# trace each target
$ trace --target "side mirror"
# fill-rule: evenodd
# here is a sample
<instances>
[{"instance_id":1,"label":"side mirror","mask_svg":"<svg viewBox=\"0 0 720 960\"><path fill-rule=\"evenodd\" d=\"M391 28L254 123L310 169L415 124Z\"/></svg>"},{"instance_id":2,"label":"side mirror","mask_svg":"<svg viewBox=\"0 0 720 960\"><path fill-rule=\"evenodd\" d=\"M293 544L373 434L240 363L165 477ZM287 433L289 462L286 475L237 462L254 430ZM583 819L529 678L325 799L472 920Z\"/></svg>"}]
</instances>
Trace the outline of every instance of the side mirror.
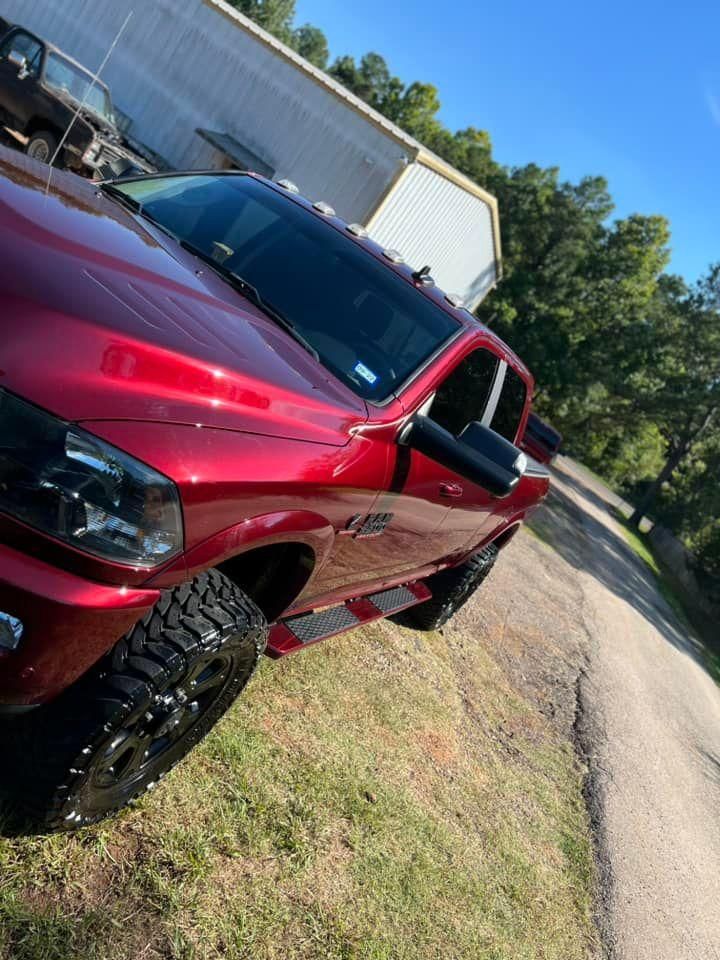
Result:
<instances>
[{"instance_id":1,"label":"side mirror","mask_svg":"<svg viewBox=\"0 0 720 960\"><path fill-rule=\"evenodd\" d=\"M470 423L457 438L427 416L417 415L403 428L398 442L418 451L499 497L507 497L521 480L527 465L527 460L522 451L488 428L477 422Z\"/></svg>"},{"instance_id":2,"label":"side mirror","mask_svg":"<svg viewBox=\"0 0 720 960\"><path fill-rule=\"evenodd\" d=\"M16 50L11 50L8 56L8 62L17 69L19 79L24 80L28 75L27 61L26 57Z\"/></svg>"}]
</instances>

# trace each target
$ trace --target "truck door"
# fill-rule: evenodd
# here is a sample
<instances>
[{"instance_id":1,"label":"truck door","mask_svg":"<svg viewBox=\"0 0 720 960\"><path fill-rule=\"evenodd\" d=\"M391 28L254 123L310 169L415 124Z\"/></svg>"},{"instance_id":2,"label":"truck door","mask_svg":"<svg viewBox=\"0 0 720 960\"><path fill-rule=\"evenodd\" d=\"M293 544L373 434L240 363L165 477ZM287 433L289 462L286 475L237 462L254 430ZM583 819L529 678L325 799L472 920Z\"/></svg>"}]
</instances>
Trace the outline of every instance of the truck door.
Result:
<instances>
[{"instance_id":1,"label":"truck door","mask_svg":"<svg viewBox=\"0 0 720 960\"><path fill-rule=\"evenodd\" d=\"M511 505L512 498L504 500L493 497L484 489L465 479L459 478L460 491L454 501L447 523L452 531L464 537L460 547L460 553L465 553L477 545L505 522L507 511L514 509ZM527 391L525 383L518 373L503 361L498 361L494 383L481 417L473 415L467 420L467 408L460 419L464 419L461 430L472 420L477 419L512 443L516 443L519 428L527 400ZM452 426L454 433L457 429L457 421L447 408L443 409L443 397L439 391L440 404L429 414L448 429ZM466 372L461 366L457 372L461 378ZM447 415L448 423L442 422Z\"/></svg>"},{"instance_id":2,"label":"truck door","mask_svg":"<svg viewBox=\"0 0 720 960\"><path fill-rule=\"evenodd\" d=\"M397 573L418 568L424 563L448 560L465 552L484 539L502 519L502 504L486 490L419 452L395 445L395 474L390 489L379 498L374 509L381 513L392 513L393 517L384 534L384 555L389 563L382 573ZM420 410L456 436L470 421L479 420L514 442L525 404L525 385L521 378L491 351L479 347L464 358L423 405Z\"/></svg>"},{"instance_id":3,"label":"truck door","mask_svg":"<svg viewBox=\"0 0 720 960\"><path fill-rule=\"evenodd\" d=\"M0 110L10 127L23 129L30 118L30 114L35 98L35 92L40 72L44 48L43 44L35 37L21 29L15 29L5 36L0 46ZM26 62L26 75L22 79L19 70L9 59L11 52L24 57Z\"/></svg>"}]
</instances>

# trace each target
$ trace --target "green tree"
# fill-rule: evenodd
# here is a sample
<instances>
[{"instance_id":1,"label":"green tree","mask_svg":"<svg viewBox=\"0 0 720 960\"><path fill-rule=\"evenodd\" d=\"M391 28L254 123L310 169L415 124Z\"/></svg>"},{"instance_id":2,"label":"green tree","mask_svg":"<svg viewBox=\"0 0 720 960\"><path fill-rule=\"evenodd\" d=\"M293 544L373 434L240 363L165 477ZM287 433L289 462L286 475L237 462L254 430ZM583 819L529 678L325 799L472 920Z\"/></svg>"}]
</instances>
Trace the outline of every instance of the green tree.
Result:
<instances>
[{"instance_id":1,"label":"green tree","mask_svg":"<svg viewBox=\"0 0 720 960\"><path fill-rule=\"evenodd\" d=\"M272 33L285 43L292 43L292 25L295 14L295 0L228 0L229 3L266 30Z\"/></svg>"},{"instance_id":2,"label":"green tree","mask_svg":"<svg viewBox=\"0 0 720 960\"><path fill-rule=\"evenodd\" d=\"M411 135L419 138L432 134L439 125L436 116L440 108L439 96L435 87L429 84L415 82L406 86L400 78L392 74L384 58L377 53L371 52L364 55L358 64L352 56L344 56L336 59L328 72L348 89Z\"/></svg>"},{"instance_id":3,"label":"green tree","mask_svg":"<svg viewBox=\"0 0 720 960\"><path fill-rule=\"evenodd\" d=\"M503 281L494 293L478 309L478 318L490 324L523 356L538 380L542 405L559 404L577 395L580 375L569 358L578 354L596 322L588 303L587 277L604 238L603 222L612 208L605 181L599 178L586 178L578 186L560 182L557 169L529 165L492 175L488 185L498 198L502 212L503 260Z\"/></svg>"},{"instance_id":4,"label":"green tree","mask_svg":"<svg viewBox=\"0 0 720 960\"><path fill-rule=\"evenodd\" d=\"M329 51L327 39L322 30L310 24L305 24L292 30L291 43L292 47L302 56L320 69L325 69L329 59Z\"/></svg>"},{"instance_id":5,"label":"green tree","mask_svg":"<svg viewBox=\"0 0 720 960\"><path fill-rule=\"evenodd\" d=\"M453 133L436 120L433 125L428 129L422 138L424 144L471 179L483 186L488 186L502 177L502 171L492 156L492 144L488 132L475 127L469 127Z\"/></svg>"},{"instance_id":6,"label":"green tree","mask_svg":"<svg viewBox=\"0 0 720 960\"><path fill-rule=\"evenodd\" d=\"M657 357L657 367L652 373L656 387L641 398L644 415L652 417L658 425L666 445L664 465L638 502L630 521L637 525L653 504L663 485L672 479L678 469L713 431L717 430L720 413L720 264L714 266L685 298L668 298L664 315L663 347Z\"/></svg>"}]
</instances>

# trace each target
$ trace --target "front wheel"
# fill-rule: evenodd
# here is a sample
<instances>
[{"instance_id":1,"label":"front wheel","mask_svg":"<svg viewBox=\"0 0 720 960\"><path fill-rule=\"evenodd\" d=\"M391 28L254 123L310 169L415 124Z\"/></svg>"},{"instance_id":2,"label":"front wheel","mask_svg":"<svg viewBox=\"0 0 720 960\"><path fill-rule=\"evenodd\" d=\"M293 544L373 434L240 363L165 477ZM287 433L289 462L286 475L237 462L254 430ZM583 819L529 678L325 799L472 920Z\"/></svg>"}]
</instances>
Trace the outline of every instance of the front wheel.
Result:
<instances>
[{"instance_id":1,"label":"front wheel","mask_svg":"<svg viewBox=\"0 0 720 960\"><path fill-rule=\"evenodd\" d=\"M50 164L57 151L59 141L55 135L49 131L38 131L29 138L26 147L26 151L27 155L43 163ZM62 164L59 156L55 163L56 167Z\"/></svg>"},{"instance_id":2,"label":"front wheel","mask_svg":"<svg viewBox=\"0 0 720 960\"><path fill-rule=\"evenodd\" d=\"M435 630L445 625L451 618L468 600L489 574L498 556L498 548L492 543L472 556L460 566L442 571L428 578L427 583L433 594L429 600L390 618L405 626L425 631Z\"/></svg>"},{"instance_id":3,"label":"front wheel","mask_svg":"<svg viewBox=\"0 0 720 960\"><path fill-rule=\"evenodd\" d=\"M91 673L53 703L21 720L16 735L19 790L15 790L21 810L47 830L72 829L98 821L119 810L152 787L207 734L248 683L266 643L267 624L258 607L219 571L210 571L164 594L158 603Z\"/></svg>"}]
</instances>

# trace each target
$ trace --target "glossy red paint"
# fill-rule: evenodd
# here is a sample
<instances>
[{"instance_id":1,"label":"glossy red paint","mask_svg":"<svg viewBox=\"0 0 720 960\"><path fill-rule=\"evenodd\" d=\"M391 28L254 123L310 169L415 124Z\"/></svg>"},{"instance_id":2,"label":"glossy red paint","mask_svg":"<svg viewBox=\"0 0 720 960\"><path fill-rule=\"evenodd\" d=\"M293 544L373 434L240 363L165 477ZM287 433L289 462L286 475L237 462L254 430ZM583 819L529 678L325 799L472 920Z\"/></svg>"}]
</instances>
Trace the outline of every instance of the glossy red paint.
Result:
<instances>
[{"instance_id":1,"label":"glossy red paint","mask_svg":"<svg viewBox=\"0 0 720 960\"><path fill-rule=\"evenodd\" d=\"M368 418L365 404L295 343L211 271L197 272L198 262L178 248L172 257L158 238L89 184L71 174L55 173L53 191L45 198L46 175L38 164L0 149L0 232L13 241L3 243L1 271L4 327L14 333L3 341L0 384L68 420L96 419L149 420L195 424L332 444L346 443L348 429Z\"/></svg>"},{"instance_id":2,"label":"glossy red paint","mask_svg":"<svg viewBox=\"0 0 720 960\"><path fill-rule=\"evenodd\" d=\"M158 601L159 591L152 589L132 589L89 582L25 554L0 545L0 609L23 621L25 633L18 651L0 654L0 703L26 704L48 699L78 678L107 650L109 637L120 637Z\"/></svg>"},{"instance_id":3,"label":"glossy red paint","mask_svg":"<svg viewBox=\"0 0 720 960\"><path fill-rule=\"evenodd\" d=\"M153 603L159 591L253 549L288 543L301 545L314 562L283 613L298 613L420 579L460 560L525 517L547 493L547 477L526 475L510 498L501 500L397 442L399 432L453 368L482 344L514 367L532 395L533 380L521 361L494 335L429 287L417 290L458 320L458 336L391 401L381 406L366 404L230 287L163 236L72 175L55 173L50 196L43 195L48 169L0 149L0 292L4 335L0 343L0 384L60 417L75 422L173 479L180 493L184 518L184 552L162 568L138 570L97 559L0 515L0 608L27 622L21 651L0 661L0 702L26 703L47 699L94 663ZM382 536L363 538L347 527L352 517L393 514ZM380 258L376 245L350 237L339 220L328 224ZM409 267L384 264L412 284ZM526 408L518 431L525 431Z\"/></svg>"}]
</instances>

